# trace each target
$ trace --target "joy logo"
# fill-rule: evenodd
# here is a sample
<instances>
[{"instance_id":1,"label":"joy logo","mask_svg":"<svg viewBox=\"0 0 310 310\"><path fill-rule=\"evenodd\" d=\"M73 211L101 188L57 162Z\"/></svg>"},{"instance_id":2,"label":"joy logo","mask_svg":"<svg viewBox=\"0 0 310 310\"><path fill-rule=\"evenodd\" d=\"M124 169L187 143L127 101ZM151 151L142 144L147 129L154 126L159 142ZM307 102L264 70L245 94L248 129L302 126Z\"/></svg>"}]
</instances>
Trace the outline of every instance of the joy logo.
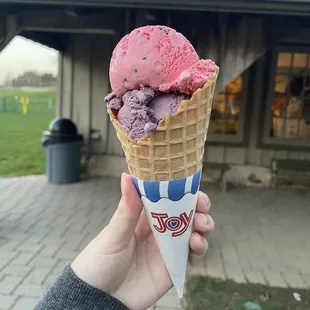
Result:
<instances>
[{"instance_id":1,"label":"joy logo","mask_svg":"<svg viewBox=\"0 0 310 310\"><path fill-rule=\"evenodd\" d=\"M152 217L158 221L158 225L154 225L154 228L160 233L164 233L168 230L172 232L172 237L176 237L180 236L186 232L191 222L191 220L193 216L194 210L191 210L188 216L185 212L184 212L177 217L168 217L168 213L151 213Z\"/></svg>"}]
</instances>

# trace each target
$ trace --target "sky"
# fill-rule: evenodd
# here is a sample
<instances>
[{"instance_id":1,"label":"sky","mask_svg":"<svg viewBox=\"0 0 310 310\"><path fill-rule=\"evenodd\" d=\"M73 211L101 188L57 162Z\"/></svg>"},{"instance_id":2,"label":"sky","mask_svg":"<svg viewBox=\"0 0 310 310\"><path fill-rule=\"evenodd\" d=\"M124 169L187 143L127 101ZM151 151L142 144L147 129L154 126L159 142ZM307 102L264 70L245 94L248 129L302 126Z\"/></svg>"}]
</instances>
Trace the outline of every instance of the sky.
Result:
<instances>
[{"instance_id":1,"label":"sky","mask_svg":"<svg viewBox=\"0 0 310 310\"><path fill-rule=\"evenodd\" d=\"M25 71L35 71L41 73L51 73L56 74L58 67L58 52L54 50L40 44L24 38L17 36L0 54L0 85L9 77L15 77L24 72Z\"/></svg>"}]
</instances>

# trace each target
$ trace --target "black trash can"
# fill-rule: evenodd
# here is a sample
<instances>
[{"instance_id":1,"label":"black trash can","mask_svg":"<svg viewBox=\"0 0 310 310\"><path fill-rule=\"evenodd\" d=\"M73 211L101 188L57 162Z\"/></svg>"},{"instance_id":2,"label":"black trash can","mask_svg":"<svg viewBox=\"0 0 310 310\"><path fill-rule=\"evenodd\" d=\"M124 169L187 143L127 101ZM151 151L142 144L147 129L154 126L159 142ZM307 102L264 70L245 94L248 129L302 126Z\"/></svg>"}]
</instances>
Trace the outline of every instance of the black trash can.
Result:
<instances>
[{"instance_id":1,"label":"black trash can","mask_svg":"<svg viewBox=\"0 0 310 310\"><path fill-rule=\"evenodd\" d=\"M46 172L49 183L62 184L72 183L80 180L80 164L82 151L83 141L82 135L79 135L75 124L71 120L63 118L57 118L51 122L49 130L44 132L41 141L42 146L46 148Z\"/></svg>"}]
</instances>

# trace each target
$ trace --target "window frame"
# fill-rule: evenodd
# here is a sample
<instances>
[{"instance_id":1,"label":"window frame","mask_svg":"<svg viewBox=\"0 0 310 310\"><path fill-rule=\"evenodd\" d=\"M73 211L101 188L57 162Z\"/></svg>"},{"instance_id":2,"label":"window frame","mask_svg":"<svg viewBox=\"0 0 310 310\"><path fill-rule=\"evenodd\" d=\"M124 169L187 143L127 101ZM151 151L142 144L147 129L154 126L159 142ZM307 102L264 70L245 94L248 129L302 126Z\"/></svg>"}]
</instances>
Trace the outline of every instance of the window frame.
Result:
<instances>
[{"instance_id":1,"label":"window frame","mask_svg":"<svg viewBox=\"0 0 310 310\"><path fill-rule=\"evenodd\" d=\"M289 139L274 137L270 137L270 132L272 128L272 119L273 115L272 106L274 99L275 92L274 91L274 83L277 73L277 59L279 53L290 53L294 54L299 53L310 54L310 47L297 45L280 45L275 47L272 51L270 64L269 68L271 68L268 80L268 87L266 88L267 92L266 99L264 106L264 123L261 142L263 147L289 148L293 148L310 149L310 140L294 139Z\"/></svg>"},{"instance_id":2,"label":"window frame","mask_svg":"<svg viewBox=\"0 0 310 310\"><path fill-rule=\"evenodd\" d=\"M242 84L240 100L240 113L238 117L238 127L236 135L231 134L227 134L223 133L224 134L214 133L208 133L207 143L225 145L229 144L236 145L242 145L246 142L245 139L245 125L246 121L245 120L246 116L247 102L249 82L249 69L241 73L242 79ZM214 98L217 96L215 94ZM210 121L211 124L211 118Z\"/></svg>"}]
</instances>

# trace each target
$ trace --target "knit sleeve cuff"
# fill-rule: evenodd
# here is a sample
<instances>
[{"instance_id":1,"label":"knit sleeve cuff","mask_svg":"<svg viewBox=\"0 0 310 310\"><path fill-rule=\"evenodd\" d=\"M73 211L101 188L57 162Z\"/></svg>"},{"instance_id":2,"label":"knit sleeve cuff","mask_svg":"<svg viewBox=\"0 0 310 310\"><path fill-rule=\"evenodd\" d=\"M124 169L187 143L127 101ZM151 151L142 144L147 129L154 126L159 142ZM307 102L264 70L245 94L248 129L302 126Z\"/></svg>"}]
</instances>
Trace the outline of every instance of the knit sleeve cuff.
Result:
<instances>
[{"instance_id":1,"label":"knit sleeve cuff","mask_svg":"<svg viewBox=\"0 0 310 310\"><path fill-rule=\"evenodd\" d=\"M60 276L46 293L42 297L35 310L83 310L100 310L104 309L115 310L129 310L123 303L109 295L89 285L76 276L70 265L66 265Z\"/></svg>"}]
</instances>

